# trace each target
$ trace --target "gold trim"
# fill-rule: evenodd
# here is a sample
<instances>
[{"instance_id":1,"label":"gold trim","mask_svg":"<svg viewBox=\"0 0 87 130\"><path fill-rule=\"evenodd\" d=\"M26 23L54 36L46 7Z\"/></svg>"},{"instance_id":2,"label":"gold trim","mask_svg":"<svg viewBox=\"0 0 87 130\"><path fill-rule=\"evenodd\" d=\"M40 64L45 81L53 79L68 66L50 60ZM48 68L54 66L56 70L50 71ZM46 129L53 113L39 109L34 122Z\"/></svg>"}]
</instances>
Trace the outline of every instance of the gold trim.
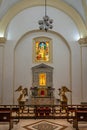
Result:
<instances>
[{"instance_id":1,"label":"gold trim","mask_svg":"<svg viewBox=\"0 0 87 130\"><path fill-rule=\"evenodd\" d=\"M87 45L87 36L83 38L80 38L78 41L80 45Z\"/></svg>"},{"instance_id":2,"label":"gold trim","mask_svg":"<svg viewBox=\"0 0 87 130\"><path fill-rule=\"evenodd\" d=\"M6 38L4 37L0 37L0 44L3 43L7 42L6 41Z\"/></svg>"},{"instance_id":3,"label":"gold trim","mask_svg":"<svg viewBox=\"0 0 87 130\"><path fill-rule=\"evenodd\" d=\"M33 1L29 0L21 0L21 1L17 3L11 8L7 11L6 16L5 14L1 20L0 25L0 31L3 36L5 36L6 30L8 25L14 17L16 15L23 10L27 8L36 6L40 6L44 5L44 4L43 0L36 0L38 1L32 0ZM64 2L65 1L57 0L48 0L47 4L49 4L47 5L58 9L61 10L71 17L72 19L76 24L77 25L80 36L81 37L83 37L87 35L87 31L86 26L84 22L78 12L73 8L69 5Z\"/></svg>"}]
</instances>

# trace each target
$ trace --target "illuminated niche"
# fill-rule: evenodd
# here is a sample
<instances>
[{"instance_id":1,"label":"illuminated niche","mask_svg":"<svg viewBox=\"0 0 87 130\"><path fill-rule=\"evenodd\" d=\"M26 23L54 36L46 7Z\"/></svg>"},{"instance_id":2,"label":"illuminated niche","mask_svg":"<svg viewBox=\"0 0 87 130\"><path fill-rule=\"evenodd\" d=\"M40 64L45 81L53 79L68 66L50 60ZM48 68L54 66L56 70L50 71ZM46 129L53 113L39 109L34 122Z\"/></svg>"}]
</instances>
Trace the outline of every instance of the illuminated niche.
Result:
<instances>
[{"instance_id":1,"label":"illuminated niche","mask_svg":"<svg viewBox=\"0 0 87 130\"><path fill-rule=\"evenodd\" d=\"M33 53L34 53L33 56L33 61L36 62L52 62L52 39L51 39L47 37L39 37L32 39L34 40L34 44L33 49L34 50Z\"/></svg>"},{"instance_id":2,"label":"illuminated niche","mask_svg":"<svg viewBox=\"0 0 87 130\"><path fill-rule=\"evenodd\" d=\"M40 73L39 76L39 86L46 86L46 73Z\"/></svg>"}]
</instances>

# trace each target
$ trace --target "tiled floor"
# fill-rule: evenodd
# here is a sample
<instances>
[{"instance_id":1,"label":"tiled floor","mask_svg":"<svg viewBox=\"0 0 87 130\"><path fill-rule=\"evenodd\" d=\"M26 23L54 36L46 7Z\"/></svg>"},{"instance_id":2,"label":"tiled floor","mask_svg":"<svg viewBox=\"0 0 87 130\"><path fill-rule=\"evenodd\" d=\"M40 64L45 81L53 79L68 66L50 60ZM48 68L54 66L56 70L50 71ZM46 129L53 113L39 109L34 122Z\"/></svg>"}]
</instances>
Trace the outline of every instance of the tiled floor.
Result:
<instances>
[{"instance_id":1,"label":"tiled floor","mask_svg":"<svg viewBox=\"0 0 87 130\"><path fill-rule=\"evenodd\" d=\"M74 130L76 129L71 126L73 125L69 123L65 120L55 119L43 120L35 119L37 120L33 119L28 119L30 120L27 119L25 120L19 120L21 121L17 124L14 124L14 126L12 130L40 130L38 128L34 128L37 126L33 127L31 126L38 124L38 122L43 122L43 121L52 124L50 123L55 124L57 125L55 126L59 126L54 129L57 130ZM4 124L0 123L0 130L8 130L9 128L9 126L6 122L5 124L3 123ZM79 130L87 130L87 123L79 123Z\"/></svg>"}]
</instances>

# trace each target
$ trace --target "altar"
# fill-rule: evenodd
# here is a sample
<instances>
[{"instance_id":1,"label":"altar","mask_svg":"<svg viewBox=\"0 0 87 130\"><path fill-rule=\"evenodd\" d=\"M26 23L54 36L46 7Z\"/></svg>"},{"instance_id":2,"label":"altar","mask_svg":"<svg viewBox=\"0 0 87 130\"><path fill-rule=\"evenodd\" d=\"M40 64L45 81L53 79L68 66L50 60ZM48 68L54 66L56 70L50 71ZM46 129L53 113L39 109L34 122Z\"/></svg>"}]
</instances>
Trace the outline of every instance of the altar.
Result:
<instances>
[{"instance_id":1,"label":"altar","mask_svg":"<svg viewBox=\"0 0 87 130\"><path fill-rule=\"evenodd\" d=\"M34 105L54 105L54 97L48 98L50 97L32 97L31 100L31 104Z\"/></svg>"},{"instance_id":2,"label":"altar","mask_svg":"<svg viewBox=\"0 0 87 130\"><path fill-rule=\"evenodd\" d=\"M42 64L32 67L32 87L30 88L31 94L31 104L36 105L50 105L54 104L54 95L53 80L53 67L47 65L42 63Z\"/></svg>"}]
</instances>

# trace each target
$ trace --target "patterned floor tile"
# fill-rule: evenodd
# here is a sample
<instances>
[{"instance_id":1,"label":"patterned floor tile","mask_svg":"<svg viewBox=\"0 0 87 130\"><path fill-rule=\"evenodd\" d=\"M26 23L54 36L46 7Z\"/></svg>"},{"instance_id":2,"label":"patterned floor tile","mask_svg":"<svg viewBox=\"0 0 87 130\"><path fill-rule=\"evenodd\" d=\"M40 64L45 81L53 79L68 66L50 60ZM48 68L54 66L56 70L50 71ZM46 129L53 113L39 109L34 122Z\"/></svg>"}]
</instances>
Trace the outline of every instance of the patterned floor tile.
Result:
<instances>
[{"instance_id":1,"label":"patterned floor tile","mask_svg":"<svg viewBox=\"0 0 87 130\"><path fill-rule=\"evenodd\" d=\"M24 126L25 129L28 130L64 130L67 126L62 125L52 122L44 120L40 120L42 121L38 121L34 123Z\"/></svg>"}]
</instances>

